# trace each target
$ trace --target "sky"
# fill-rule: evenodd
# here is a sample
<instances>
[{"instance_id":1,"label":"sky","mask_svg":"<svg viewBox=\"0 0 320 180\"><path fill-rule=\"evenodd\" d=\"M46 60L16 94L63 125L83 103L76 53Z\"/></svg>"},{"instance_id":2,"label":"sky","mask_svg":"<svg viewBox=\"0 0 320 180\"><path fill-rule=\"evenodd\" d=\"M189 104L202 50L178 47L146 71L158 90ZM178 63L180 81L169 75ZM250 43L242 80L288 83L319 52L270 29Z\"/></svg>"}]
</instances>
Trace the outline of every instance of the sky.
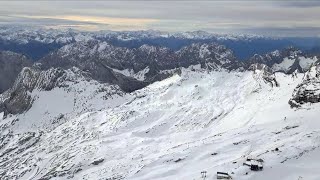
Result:
<instances>
[{"instance_id":1,"label":"sky","mask_svg":"<svg viewBox=\"0 0 320 180\"><path fill-rule=\"evenodd\" d=\"M320 1L292 1L288 0L278 1L257 1L253 0L249 1L236 0L232 1L226 0L217 1L213 0L209 1L182 0L174 1L169 0L161 1L150 0L138 1L133 0L127 1L117 0L119 1L72 1L68 0L60 1L21 1L0 1L0 24L7 25L26 25L39 26L49 28L71 28L90 31L103 30L113 30L117 31L128 30L146 30L150 29L173 32L203 30L208 32L225 34L229 33L234 34L252 34L274 36L320 37Z\"/></svg>"}]
</instances>

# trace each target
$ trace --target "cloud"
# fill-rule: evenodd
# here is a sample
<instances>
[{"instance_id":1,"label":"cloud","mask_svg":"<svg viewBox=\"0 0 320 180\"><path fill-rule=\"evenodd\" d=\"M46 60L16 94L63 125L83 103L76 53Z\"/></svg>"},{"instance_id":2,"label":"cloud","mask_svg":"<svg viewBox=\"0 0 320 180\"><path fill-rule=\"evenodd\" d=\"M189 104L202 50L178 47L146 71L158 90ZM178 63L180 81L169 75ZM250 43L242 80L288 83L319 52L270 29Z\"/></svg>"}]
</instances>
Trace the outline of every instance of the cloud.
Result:
<instances>
[{"instance_id":1,"label":"cloud","mask_svg":"<svg viewBox=\"0 0 320 180\"><path fill-rule=\"evenodd\" d=\"M279 1L279 3L280 5L288 7L288 6L291 7L307 8L314 7L320 7L320 1L314 0L297 1L294 1L289 0L285 1Z\"/></svg>"},{"instance_id":2,"label":"cloud","mask_svg":"<svg viewBox=\"0 0 320 180\"><path fill-rule=\"evenodd\" d=\"M50 1L31 1L27 3L14 1L15 2L0 2L0 15L7 16L11 16L10 20L4 18L0 19L2 23L10 21L13 23L23 23L20 21L14 21L11 17L20 18L28 18L28 22L38 24L50 25L58 27L81 27L83 30L87 26L95 27L98 31L100 29L123 30L154 29L166 31L181 31L206 30L217 33L234 32L245 32L250 33L253 28L257 34L265 34L264 29L278 29L280 33L285 29L290 29L298 35L302 34L299 30L311 33L308 29L317 29L320 25L320 7L318 1L305 1L301 2L291 1L200 1L135 1Z\"/></svg>"},{"instance_id":3,"label":"cloud","mask_svg":"<svg viewBox=\"0 0 320 180\"><path fill-rule=\"evenodd\" d=\"M155 19L130 18L122 18L106 17L88 16L76 15L78 16L72 15L66 15L48 16L26 15L13 15L11 16L0 16L0 21L3 20L3 23L18 24L38 25L42 25L46 27L57 28L73 28L85 30L87 27L91 30L99 30L105 28L116 30L126 30L147 29L148 25L159 21Z\"/></svg>"},{"instance_id":4,"label":"cloud","mask_svg":"<svg viewBox=\"0 0 320 180\"><path fill-rule=\"evenodd\" d=\"M19 18L36 19L41 21L45 21L66 22L71 22L96 24L96 25L101 24L107 24L122 25L131 24L140 26L150 23L158 21L156 19L152 19L132 18L123 18L105 17L93 16L73 15L67 15L47 16L20 15L16 15L12 17L16 17Z\"/></svg>"},{"instance_id":5,"label":"cloud","mask_svg":"<svg viewBox=\"0 0 320 180\"><path fill-rule=\"evenodd\" d=\"M295 28L277 27L265 27L261 28L257 27L255 28L244 28L238 31L243 32L255 34L259 34L268 36L279 37L319 37L320 27L299 27Z\"/></svg>"}]
</instances>

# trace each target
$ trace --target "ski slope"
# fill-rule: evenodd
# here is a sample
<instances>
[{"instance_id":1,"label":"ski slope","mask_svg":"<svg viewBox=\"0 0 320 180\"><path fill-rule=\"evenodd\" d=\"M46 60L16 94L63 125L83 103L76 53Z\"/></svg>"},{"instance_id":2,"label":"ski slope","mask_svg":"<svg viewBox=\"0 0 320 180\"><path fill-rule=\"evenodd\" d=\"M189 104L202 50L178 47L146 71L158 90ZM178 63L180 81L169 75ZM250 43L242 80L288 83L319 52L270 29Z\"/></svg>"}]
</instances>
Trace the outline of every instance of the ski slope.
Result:
<instances>
[{"instance_id":1,"label":"ski slope","mask_svg":"<svg viewBox=\"0 0 320 180\"><path fill-rule=\"evenodd\" d=\"M88 111L84 113L69 113L68 118L56 127L50 130L42 129L32 129L35 133L32 139L22 144L23 147L35 139L38 141L18 154L15 148L1 157L3 161L0 166L8 179L38 179L42 178L65 179L119 179L142 180L201 179L200 171L207 171L207 179L216 179L216 171L226 171L235 179L298 179L301 175L302 179L320 179L313 166L303 166L303 164L318 163L316 158L319 154L320 122L316 119L320 111L320 104L306 105L299 109L291 109L288 103L294 89L301 81L303 74L298 74L297 79L281 73L276 73L276 78L280 85L279 87L272 87L264 82L259 72L253 76L253 71L239 72L213 71L183 69L182 74L154 83L119 100L117 106L109 106L114 102L106 102L103 109ZM0 154L13 148L21 145L21 138L26 136L27 132L21 132L19 125L11 125L15 119L23 117L39 108L36 104L24 115L14 116L0 121L1 135L12 134L7 136L8 142L5 148L0 150ZM242 165L248 157L253 158L260 158L264 160L264 172L251 172L248 167ZM59 103L59 99L50 98L50 104ZM39 96L39 101L48 100ZM53 92L42 92L54 95ZM22 121L32 121L26 118ZM10 155L17 158L10 159Z\"/></svg>"}]
</instances>

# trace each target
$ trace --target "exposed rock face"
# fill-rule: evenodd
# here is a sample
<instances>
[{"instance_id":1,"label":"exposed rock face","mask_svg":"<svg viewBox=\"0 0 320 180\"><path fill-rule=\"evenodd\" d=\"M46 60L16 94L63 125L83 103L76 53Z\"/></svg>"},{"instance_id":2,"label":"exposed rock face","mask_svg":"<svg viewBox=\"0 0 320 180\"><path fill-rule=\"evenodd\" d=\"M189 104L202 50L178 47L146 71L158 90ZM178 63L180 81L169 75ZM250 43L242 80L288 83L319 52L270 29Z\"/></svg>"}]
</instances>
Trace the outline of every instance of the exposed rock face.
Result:
<instances>
[{"instance_id":1,"label":"exposed rock face","mask_svg":"<svg viewBox=\"0 0 320 180\"><path fill-rule=\"evenodd\" d=\"M269 84L273 87L275 86L279 86L279 84L276 79L275 75L272 69L266 65L265 64L261 64L257 63L256 64L252 64L249 68L249 70L252 70L256 79L262 78L264 82Z\"/></svg>"},{"instance_id":2,"label":"exposed rock face","mask_svg":"<svg viewBox=\"0 0 320 180\"><path fill-rule=\"evenodd\" d=\"M22 70L14 84L12 88L2 95L2 101L0 98L0 108L7 114L18 114L28 110L32 105L33 99L32 92L35 90L44 91L48 91L56 87L60 87L65 86L64 82L68 81L72 81L76 80L79 76L83 77L87 77L87 74L79 70L80 69L73 68L69 70L64 70L60 68L51 68L45 71L41 71L39 68L34 66L35 67L26 67Z\"/></svg>"},{"instance_id":3,"label":"exposed rock face","mask_svg":"<svg viewBox=\"0 0 320 180\"><path fill-rule=\"evenodd\" d=\"M282 72L287 74L291 74L294 72L305 72L309 69L312 64L313 63L317 61L317 58L315 57L308 56L301 51L296 48L292 47L290 47L280 51L278 50L268 53L264 55L255 55L249 60L248 65L255 64L255 63L264 64L273 69L274 72Z\"/></svg>"},{"instance_id":4,"label":"exposed rock face","mask_svg":"<svg viewBox=\"0 0 320 180\"><path fill-rule=\"evenodd\" d=\"M164 79L176 73L180 73L182 67L188 67L192 65L199 65L203 68L210 70L217 70L224 69L233 70L241 67L234 56L232 51L223 46L214 43L210 44L193 44L175 52L167 48L144 45L136 49L130 49L112 46L104 42L94 41L82 41L69 45L65 46L56 52L50 54L32 67L27 67L23 69L17 78L11 89L1 95L0 104L0 110L5 112L5 115L22 113L31 108L34 100L32 93L34 90L45 91L49 91L54 88L64 86L66 81L71 81L80 76L106 83L113 85L118 85L124 92L131 92L135 90L140 89L153 82ZM130 73L125 73L130 70Z\"/></svg>"},{"instance_id":5,"label":"exposed rock face","mask_svg":"<svg viewBox=\"0 0 320 180\"><path fill-rule=\"evenodd\" d=\"M31 66L31 62L24 56L20 54L15 53L8 51L0 51L0 93L4 92L12 86L16 78L22 69L24 67Z\"/></svg>"},{"instance_id":6,"label":"exposed rock face","mask_svg":"<svg viewBox=\"0 0 320 180\"><path fill-rule=\"evenodd\" d=\"M32 105L32 101L31 92L35 89L40 88L38 89L48 90L52 89L57 83L57 81L63 74L63 70L53 69L43 72L36 68L24 68L19 75L13 86L7 94L8 96L4 102L3 101L3 106L6 114L14 114L21 113L29 109Z\"/></svg>"},{"instance_id":7,"label":"exposed rock face","mask_svg":"<svg viewBox=\"0 0 320 180\"><path fill-rule=\"evenodd\" d=\"M282 50L278 50L268 53L264 55L255 55L251 58L249 59L250 63L261 63L266 65L270 67L274 64L278 64L282 62L284 58L289 57L293 59L295 57L303 55L303 53L299 50L297 48L291 47L289 47Z\"/></svg>"},{"instance_id":8,"label":"exposed rock face","mask_svg":"<svg viewBox=\"0 0 320 180\"><path fill-rule=\"evenodd\" d=\"M193 44L175 52L167 48L144 45L139 48L130 49L122 47L115 47L105 42L93 41L87 41L85 42L79 42L67 45L57 51L50 54L41 60L42 66L45 70L52 67L60 67L66 69L74 66L79 68L84 71L89 72L94 79L104 82L119 85L124 91L129 92L139 89L155 81L168 77L171 74L163 73L164 71L199 64L204 68L213 69L225 68L230 70L238 68L241 65L237 61L232 51L221 45L215 43L207 44ZM138 73L146 69L148 67L148 71L144 75L145 77L141 80L128 76L123 75L120 71L129 70Z\"/></svg>"},{"instance_id":9,"label":"exposed rock face","mask_svg":"<svg viewBox=\"0 0 320 180\"><path fill-rule=\"evenodd\" d=\"M236 69L242 67L241 63L237 61L232 51L224 46L215 43L207 44L202 44L196 43L198 44L193 44L189 46L187 46L176 52L177 58L179 62L179 65L183 67L187 67L191 65L200 64L201 64L201 67L206 69L215 70L222 68L230 70Z\"/></svg>"},{"instance_id":10,"label":"exposed rock face","mask_svg":"<svg viewBox=\"0 0 320 180\"><path fill-rule=\"evenodd\" d=\"M42 59L39 64L35 64L32 68L24 68L20 74L12 88L5 94L1 95L0 110L7 113L16 114L21 113L29 109L32 105L33 100L30 94L34 89L38 89L47 91L57 87L62 86L64 81L71 77L66 73L72 69L72 73L91 78L100 82L119 86L124 92L131 92L144 87L153 82L161 80L181 72L181 68L197 65L203 69L212 70L243 70L249 65L249 70L253 70L256 77L273 86L279 86L274 73L279 71L287 73L302 72L301 61L302 56L309 63L304 63L305 67L317 59L306 59L302 52L294 48L290 48L280 51L275 51L262 56L256 55L247 63L243 63L238 61L231 50L222 45L214 43L197 43L184 47L178 51L174 51L168 48L145 45L138 48L115 47L107 43L96 40L88 40L69 44L56 51L51 53ZM27 65L30 65L24 56L18 55L13 53L15 59L11 61L21 61L21 68L26 64L23 63L25 59Z\"/></svg>"},{"instance_id":11,"label":"exposed rock face","mask_svg":"<svg viewBox=\"0 0 320 180\"><path fill-rule=\"evenodd\" d=\"M289 101L290 106L293 107L299 107L304 104L307 103L316 103L320 102L320 65L318 62L317 64L311 67L308 72L306 72L302 81L295 89L293 93L292 97Z\"/></svg>"}]
</instances>

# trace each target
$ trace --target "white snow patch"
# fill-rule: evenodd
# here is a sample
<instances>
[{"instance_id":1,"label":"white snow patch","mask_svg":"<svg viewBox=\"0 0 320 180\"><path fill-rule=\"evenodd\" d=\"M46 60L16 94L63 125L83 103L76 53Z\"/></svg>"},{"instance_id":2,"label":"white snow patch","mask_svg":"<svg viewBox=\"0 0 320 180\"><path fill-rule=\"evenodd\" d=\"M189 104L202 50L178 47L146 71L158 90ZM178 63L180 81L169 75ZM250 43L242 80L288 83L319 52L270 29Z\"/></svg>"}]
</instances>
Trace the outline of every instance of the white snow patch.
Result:
<instances>
[{"instance_id":1,"label":"white snow patch","mask_svg":"<svg viewBox=\"0 0 320 180\"><path fill-rule=\"evenodd\" d=\"M145 80L145 76L149 71L150 70L149 67L146 67L146 68L136 73L135 73L133 69L128 69L120 70L112 68L112 70L123 75L128 77L132 77L140 81L144 81Z\"/></svg>"},{"instance_id":2,"label":"white snow patch","mask_svg":"<svg viewBox=\"0 0 320 180\"><path fill-rule=\"evenodd\" d=\"M299 63L303 70L306 71L310 68L313 64L314 63L318 60L317 57L310 58L300 57L299 58Z\"/></svg>"},{"instance_id":3,"label":"white snow patch","mask_svg":"<svg viewBox=\"0 0 320 180\"><path fill-rule=\"evenodd\" d=\"M294 61L294 59L290 59L286 57L287 58L284 58L282 62L279 64L274 64L272 68L273 69L276 71L281 71L285 72L293 65Z\"/></svg>"}]
</instances>

